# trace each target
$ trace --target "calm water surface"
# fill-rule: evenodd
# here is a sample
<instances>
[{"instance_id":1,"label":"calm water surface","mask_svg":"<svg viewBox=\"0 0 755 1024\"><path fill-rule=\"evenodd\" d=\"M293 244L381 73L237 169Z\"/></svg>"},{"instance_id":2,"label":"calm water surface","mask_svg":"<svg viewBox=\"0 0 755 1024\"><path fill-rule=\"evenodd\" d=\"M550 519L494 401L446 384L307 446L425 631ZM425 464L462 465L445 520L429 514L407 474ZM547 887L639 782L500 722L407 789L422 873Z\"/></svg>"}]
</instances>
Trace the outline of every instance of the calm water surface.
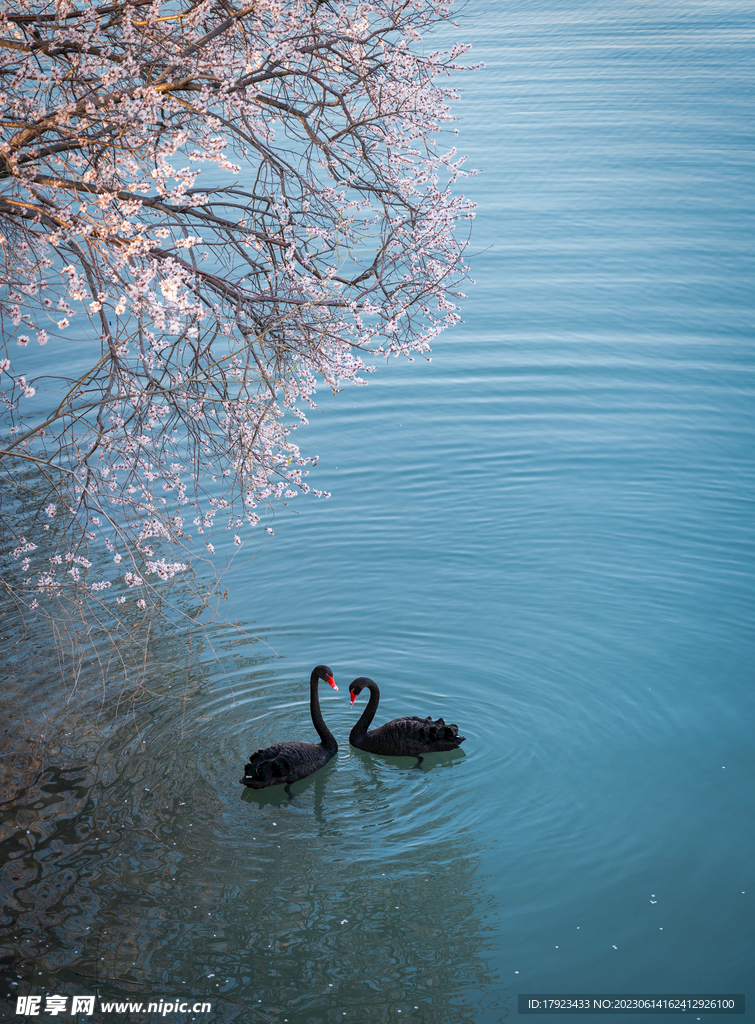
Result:
<instances>
[{"instance_id":1,"label":"calm water surface","mask_svg":"<svg viewBox=\"0 0 755 1024\"><path fill-rule=\"evenodd\" d=\"M298 1023L413 1020L425 1024L492 1024L515 1014L517 992L744 992L754 1001L753 599L755 406L753 402L753 10L747 3L471 3L455 36L471 40L486 69L464 82L460 144L483 174L466 182L479 207L465 324L440 340L431 363L385 367L363 388L325 399L301 442L321 457L316 479L334 498L299 502L275 517L275 537L229 569L227 614L258 639L218 627L190 640L157 636L139 700L124 703L81 682L75 700L63 701L51 651L39 640L7 681L10 795L4 811L6 977L0 996L28 990L150 1000L211 994L214 1020ZM347 684L358 674L372 675L383 687L380 721L402 714L442 714L468 736L463 756L439 756L424 769L350 750ZM333 667L341 691L322 695L323 711L341 746L336 760L286 798L239 791L244 755L279 738L310 737L307 679L318 661Z\"/></svg>"}]
</instances>

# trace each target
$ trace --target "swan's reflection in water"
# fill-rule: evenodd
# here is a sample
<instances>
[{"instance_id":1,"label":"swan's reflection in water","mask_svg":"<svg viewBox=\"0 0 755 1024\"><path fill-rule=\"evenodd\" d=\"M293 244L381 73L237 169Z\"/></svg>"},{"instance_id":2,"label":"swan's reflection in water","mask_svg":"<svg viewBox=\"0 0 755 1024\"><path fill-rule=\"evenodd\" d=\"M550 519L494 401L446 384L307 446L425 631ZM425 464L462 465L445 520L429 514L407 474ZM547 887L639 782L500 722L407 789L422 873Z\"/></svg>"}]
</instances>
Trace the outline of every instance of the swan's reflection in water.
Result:
<instances>
[{"instance_id":1,"label":"swan's reflection in water","mask_svg":"<svg viewBox=\"0 0 755 1024\"><path fill-rule=\"evenodd\" d=\"M352 756L361 759L366 763L378 759L399 768L409 768L427 772L431 771L435 768L450 766L452 762L464 759L467 755L462 747L452 750L422 754L420 764L417 763L418 758L414 757L383 755L372 754L350 745L349 749Z\"/></svg>"},{"instance_id":2,"label":"swan's reflection in water","mask_svg":"<svg viewBox=\"0 0 755 1024\"><path fill-rule=\"evenodd\" d=\"M483 1007L493 1022L505 1013L505 993L498 992L487 963L488 945L493 936L493 912L479 875L477 857L453 810L446 807L431 827L417 802L433 771L432 783L446 789L449 775L463 750L432 755L430 766L417 772L414 758L380 758L352 749L330 773L318 772L299 796L300 806L255 802L255 817L273 805L282 842L272 863L265 863L264 884L248 887L247 920L236 933L245 932L243 956L265 1005L288 1018L308 1022L353 1020L383 1022L399 1013L414 1020L455 1023L480 1021Z\"/></svg>"}]
</instances>

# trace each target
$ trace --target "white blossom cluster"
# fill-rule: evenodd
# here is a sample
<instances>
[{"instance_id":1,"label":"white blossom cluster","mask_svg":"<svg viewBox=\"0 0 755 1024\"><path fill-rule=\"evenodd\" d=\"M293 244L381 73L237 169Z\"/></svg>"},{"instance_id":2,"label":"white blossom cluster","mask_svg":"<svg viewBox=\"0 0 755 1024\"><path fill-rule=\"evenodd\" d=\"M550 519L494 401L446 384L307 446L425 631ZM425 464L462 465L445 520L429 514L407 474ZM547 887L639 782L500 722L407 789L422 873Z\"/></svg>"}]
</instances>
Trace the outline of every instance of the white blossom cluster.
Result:
<instances>
[{"instance_id":1,"label":"white blossom cluster","mask_svg":"<svg viewBox=\"0 0 755 1024\"><path fill-rule=\"evenodd\" d=\"M473 217L473 204L453 191L464 161L438 144L456 94L446 81L467 47L425 53L422 34L451 13L445 0L261 0L238 6L225 0L117 0L97 6L70 0L18 0L0 12L0 321L0 446L3 494L22 494L2 522L8 565L3 581L30 608L47 598L122 602L135 590L140 603L215 549L209 535L222 524L239 547L244 529L271 529L262 522L269 504L309 491L307 459L291 437L312 406L318 381L335 391L374 367L374 357L425 354L440 331L458 320L455 289L465 272L458 221ZM69 357L73 339L92 353L84 368Z\"/></svg>"}]
</instances>

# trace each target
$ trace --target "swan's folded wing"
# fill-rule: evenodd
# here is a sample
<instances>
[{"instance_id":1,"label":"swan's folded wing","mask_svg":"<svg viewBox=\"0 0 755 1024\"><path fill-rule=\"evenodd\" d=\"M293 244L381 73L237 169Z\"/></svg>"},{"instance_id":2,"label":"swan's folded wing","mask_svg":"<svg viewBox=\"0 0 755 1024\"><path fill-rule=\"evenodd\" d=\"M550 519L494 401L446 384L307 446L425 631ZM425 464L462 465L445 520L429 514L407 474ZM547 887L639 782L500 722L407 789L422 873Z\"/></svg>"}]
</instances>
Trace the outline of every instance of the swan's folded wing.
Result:
<instances>
[{"instance_id":1,"label":"swan's folded wing","mask_svg":"<svg viewBox=\"0 0 755 1024\"><path fill-rule=\"evenodd\" d=\"M260 782L267 782L274 779L282 779L286 778L291 768L291 757L287 754L284 744L278 744L256 752L250 756L249 763L244 766L244 778Z\"/></svg>"},{"instance_id":2,"label":"swan's folded wing","mask_svg":"<svg viewBox=\"0 0 755 1024\"><path fill-rule=\"evenodd\" d=\"M429 718L424 721L421 732L428 742L433 744L446 743L459 744L465 740L465 737L459 735L458 726L454 724L447 725L442 717L434 721Z\"/></svg>"},{"instance_id":3,"label":"swan's folded wing","mask_svg":"<svg viewBox=\"0 0 755 1024\"><path fill-rule=\"evenodd\" d=\"M253 766L258 765L273 760L285 748L284 744L280 743L264 749L257 751L249 756L249 764Z\"/></svg>"},{"instance_id":4,"label":"swan's folded wing","mask_svg":"<svg viewBox=\"0 0 755 1024\"><path fill-rule=\"evenodd\" d=\"M322 745L304 743L296 741L287 741L254 753L245 767L244 776L240 781L245 784L261 788L281 782L292 782L305 777L318 769L332 756Z\"/></svg>"},{"instance_id":5,"label":"swan's folded wing","mask_svg":"<svg viewBox=\"0 0 755 1024\"><path fill-rule=\"evenodd\" d=\"M443 719L433 721L430 717L407 716L390 721L369 734L364 748L374 752L390 754L406 754L412 756L433 750L441 751L455 749L464 741L465 737L460 736L456 725L447 725Z\"/></svg>"},{"instance_id":6,"label":"swan's folded wing","mask_svg":"<svg viewBox=\"0 0 755 1024\"><path fill-rule=\"evenodd\" d=\"M291 768L290 760L283 755L278 757L252 765L252 763L245 765L243 781L252 781L262 783L282 782L288 778Z\"/></svg>"}]
</instances>

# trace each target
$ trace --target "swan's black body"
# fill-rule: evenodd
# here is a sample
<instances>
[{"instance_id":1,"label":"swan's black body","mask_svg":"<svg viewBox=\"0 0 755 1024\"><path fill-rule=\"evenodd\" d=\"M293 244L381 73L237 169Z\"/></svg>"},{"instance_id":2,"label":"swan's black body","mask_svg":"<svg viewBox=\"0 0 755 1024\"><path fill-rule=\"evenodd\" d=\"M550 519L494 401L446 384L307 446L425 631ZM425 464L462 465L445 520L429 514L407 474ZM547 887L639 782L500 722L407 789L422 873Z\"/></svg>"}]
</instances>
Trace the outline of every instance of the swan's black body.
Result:
<instances>
[{"instance_id":1,"label":"swan's black body","mask_svg":"<svg viewBox=\"0 0 755 1024\"><path fill-rule=\"evenodd\" d=\"M446 725L442 718L434 721L429 717L425 718L410 716L395 719L371 731L367 732L376 712L380 697L378 685L368 677L358 677L349 686L352 705L363 688L370 688L370 697L367 707L351 731L349 740L352 745L368 752L386 755L419 757L427 753L457 749L466 738L459 735L457 724Z\"/></svg>"},{"instance_id":2,"label":"swan's black body","mask_svg":"<svg viewBox=\"0 0 755 1024\"><path fill-rule=\"evenodd\" d=\"M337 690L331 669L322 664L313 669L310 679L310 710L313 723L322 742L318 744L293 741L283 742L253 753L244 769L244 775L239 781L247 787L261 789L280 784L289 785L312 774L327 763L337 752L337 742L325 724L319 707L318 686L320 680L327 682Z\"/></svg>"}]
</instances>

